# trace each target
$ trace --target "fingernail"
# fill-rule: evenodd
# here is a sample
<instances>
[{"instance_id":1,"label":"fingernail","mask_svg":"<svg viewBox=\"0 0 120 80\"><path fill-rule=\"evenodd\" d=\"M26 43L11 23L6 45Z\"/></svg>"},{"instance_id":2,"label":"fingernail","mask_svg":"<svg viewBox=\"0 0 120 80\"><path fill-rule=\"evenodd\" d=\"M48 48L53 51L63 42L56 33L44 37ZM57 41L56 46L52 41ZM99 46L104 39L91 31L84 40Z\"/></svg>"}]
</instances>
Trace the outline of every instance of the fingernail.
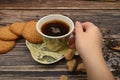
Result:
<instances>
[{"instance_id":1,"label":"fingernail","mask_svg":"<svg viewBox=\"0 0 120 80\"><path fill-rule=\"evenodd\" d=\"M76 25L81 24L79 21L76 21Z\"/></svg>"},{"instance_id":2,"label":"fingernail","mask_svg":"<svg viewBox=\"0 0 120 80\"><path fill-rule=\"evenodd\" d=\"M78 22L80 21L76 21L76 24L80 23Z\"/></svg>"}]
</instances>

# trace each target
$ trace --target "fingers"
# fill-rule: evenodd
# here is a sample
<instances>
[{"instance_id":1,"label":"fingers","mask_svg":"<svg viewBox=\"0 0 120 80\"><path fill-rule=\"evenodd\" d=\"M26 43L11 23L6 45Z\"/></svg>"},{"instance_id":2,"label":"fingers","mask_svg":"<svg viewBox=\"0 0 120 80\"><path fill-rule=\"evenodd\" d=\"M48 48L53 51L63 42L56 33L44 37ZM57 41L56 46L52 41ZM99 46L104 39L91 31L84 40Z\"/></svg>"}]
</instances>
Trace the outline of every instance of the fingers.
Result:
<instances>
[{"instance_id":1,"label":"fingers","mask_svg":"<svg viewBox=\"0 0 120 80\"><path fill-rule=\"evenodd\" d=\"M76 38L78 38L82 35L83 31L84 33L83 28L81 23L77 21L75 25L75 37L77 41L78 39Z\"/></svg>"},{"instance_id":2,"label":"fingers","mask_svg":"<svg viewBox=\"0 0 120 80\"><path fill-rule=\"evenodd\" d=\"M82 22L82 26L87 27L95 26L93 23L89 22L84 22L83 24Z\"/></svg>"},{"instance_id":3,"label":"fingers","mask_svg":"<svg viewBox=\"0 0 120 80\"><path fill-rule=\"evenodd\" d=\"M89 22L80 23L79 21L76 21L76 25L75 23L76 26L75 29L75 33L87 32L88 31L92 29L93 28L97 28L93 23Z\"/></svg>"},{"instance_id":4,"label":"fingers","mask_svg":"<svg viewBox=\"0 0 120 80\"><path fill-rule=\"evenodd\" d=\"M76 46L74 42L73 44L68 47L71 49L76 49Z\"/></svg>"},{"instance_id":5,"label":"fingers","mask_svg":"<svg viewBox=\"0 0 120 80\"><path fill-rule=\"evenodd\" d=\"M73 37L69 39L69 46L70 44L69 48L74 49L75 49L75 37Z\"/></svg>"},{"instance_id":6,"label":"fingers","mask_svg":"<svg viewBox=\"0 0 120 80\"><path fill-rule=\"evenodd\" d=\"M93 23L89 22L86 22L82 23L82 26L84 30L84 32L88 32L87 31L91 30L91 29L96 27Z\"/></svg>"},{"instance_id":7,"label":"fingers","mask_svg":"<svg viewBox=\"0 0 120 80\"><path fill-rule=\"evenodd\" d=\"M75 32L78 33L83 32L82 24L78 21L77 20L75 24L76 28L75 26Z\"/></svg>"}]
</instances>

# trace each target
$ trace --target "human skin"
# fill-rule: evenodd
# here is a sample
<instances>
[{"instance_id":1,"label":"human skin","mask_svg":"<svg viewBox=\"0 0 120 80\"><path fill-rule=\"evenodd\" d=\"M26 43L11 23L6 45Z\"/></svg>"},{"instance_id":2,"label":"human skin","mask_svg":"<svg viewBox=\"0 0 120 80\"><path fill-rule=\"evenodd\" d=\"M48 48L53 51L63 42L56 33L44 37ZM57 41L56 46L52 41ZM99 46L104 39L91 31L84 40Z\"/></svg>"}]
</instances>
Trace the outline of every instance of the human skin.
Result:
<instances>
[{"instance_id":1,"label":"human skin","mask_svg":"<svg viewBox=\"0 0 120 80\"><path fill-rule=\"evenodd\" d=\"M102 36L100 31L99 28L92 23L91 22L87 22L81 23L77 21L75 25L76 25L75 28L75 42L76 48L85 65L88 77L88 80L114 80L114 78L107 65L105 62L104 58L102 54Z\"/></svg>"}]
</instances>

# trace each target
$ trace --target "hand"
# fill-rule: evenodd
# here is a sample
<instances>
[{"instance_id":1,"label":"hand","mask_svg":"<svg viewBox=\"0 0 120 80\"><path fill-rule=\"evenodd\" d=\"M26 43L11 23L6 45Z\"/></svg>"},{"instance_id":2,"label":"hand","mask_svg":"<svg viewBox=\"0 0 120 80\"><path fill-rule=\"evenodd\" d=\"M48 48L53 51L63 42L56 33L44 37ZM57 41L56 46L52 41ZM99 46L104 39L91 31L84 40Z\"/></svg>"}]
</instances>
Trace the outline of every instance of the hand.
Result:
<instances>
[{"instance_id":1,"label":"hand","mask_svg":"<svg viewBox=\"0 0 120 80\"><path fill-rule=\"evenodd\" d=\"M75 30L75 38L76 48L78 52L79 52L81 57L88 56L89 54L89 58L91 56L95 56L97 52L98 53L102 53L102 36L100 31L98 27L96 27L93 23L89 22L81 23L77 21L75 25L76 25Z\"/></svg>"},{"instance_id":2,"label":"hand","mask_svg":"<svg viewBox=\"0 0 120 80\"><path fill-rule=\"evenodd\" d=\"M83 60L83 62L85 65L87 72L88 76L88 80L114 80L114 78L112 74L107 66L107 64L106 64L102 54L102 36L100 31L98 27L96 27L93 23L87 22L83 23L79 23L77 20L75 30L75 40L76 48L78 52Z\"/></svg>"}]
</instances>

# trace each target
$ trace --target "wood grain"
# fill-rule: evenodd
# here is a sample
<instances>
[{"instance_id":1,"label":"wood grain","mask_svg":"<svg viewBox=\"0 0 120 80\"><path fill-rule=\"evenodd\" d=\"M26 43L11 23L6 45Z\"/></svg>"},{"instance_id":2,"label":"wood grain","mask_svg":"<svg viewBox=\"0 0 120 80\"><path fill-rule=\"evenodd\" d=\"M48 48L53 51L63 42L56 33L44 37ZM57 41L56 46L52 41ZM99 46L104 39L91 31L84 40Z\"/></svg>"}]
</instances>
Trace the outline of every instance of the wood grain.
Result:
<instances>
[{"instance_id":1,"label":"wood grain","mask_svg":"<svg viewBox=\"0 0 120 80\"><path fill-rule=\"evenodd\" d=\"M120 2L119 0L115 2L111 2L97 1L92 0L94 1L89 0L91 1L87 0L89 1L74 0L68 0L70 1L66 0L0 0L0 9L36 9L34 10L39 9L48 9L46 10L51 9L64 9L62 10L69 9L120 9Z\"/></svg>"},{"instance_id":2,"label":"wood grain","mask_svg":"<svg viewBox=\"0 0 120 80\"><path fill-rule=\"evenodd\" d=\"M104 27L113 31L113 32L120 33L120 11L118 10L0 10L0 23L1 27L3 25L10 25L10 24L15 22L18 21L25 21L23 22L33 20L38 20L42 17L49 14L62 14L67 16L71 18L74 22L77 21L83 22L88 21L95 23L96 25L102 28L103 27L104 29Z\"/></svg>"},{"instance_id":3,"label":"wood grain","mask_svg":"<svg viewBox=\"0 0 120 80\"><path fill-rule=\"evenodd\" d=\"M88 21L92 22L98 26L101 30L104 36L104 40L105 39L110 37L105 33L110 31L113 32L109 35L116 39L120 40L120 1L118 0L115 2L90 1L72 0L0 0L0 27L7 25L10 25L15 22L25 22L33 20L38 20L42 17L46 15L53 14L62 14L67 16L71 18L74 22L77 21L84 22ZM87 80L87 76L86 73L80 72L71 72L67 71L65 64L66 64L66 60L64 59L54 64L48 65L47 66L36 62L33 60L31 55L25 44L25 39L21 38L22 39L17 40L15 47L9 52L5 54L0 54L0 80L59 80L60 75L67 75L69 78L69 80ZM79 56L75 57L81 62ZM118 73L114 73L114 75L119 74L119 70ZM120 52L113 51L114 54L114 52L118 53Z\"/></svg>"}]
</instances>

